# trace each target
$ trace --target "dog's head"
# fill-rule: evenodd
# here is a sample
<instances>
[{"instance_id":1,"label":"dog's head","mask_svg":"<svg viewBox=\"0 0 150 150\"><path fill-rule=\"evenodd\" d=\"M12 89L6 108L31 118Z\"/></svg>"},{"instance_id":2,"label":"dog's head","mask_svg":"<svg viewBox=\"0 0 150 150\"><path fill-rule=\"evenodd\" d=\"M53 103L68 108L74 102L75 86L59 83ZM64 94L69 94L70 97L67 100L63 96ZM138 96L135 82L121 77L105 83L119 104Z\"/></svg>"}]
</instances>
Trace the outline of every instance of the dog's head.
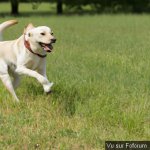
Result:
<instances>
[{"instance_id":1,"label":"dog's head","mask_svg":"<svg viewBox=\"0 0 150 150\"><path fill-rule=\"evenodd\" d=\"M32 49L37 50L42 49L47 52L51 52L53 48L52 44L56 42L56 38L54 37L53 32L49 27L45 26L34 27L32 24L27 24L29 25L25 28L24 32L25 36L25 40L29 42L31 46Z\"/></svg>"}]
</instances>

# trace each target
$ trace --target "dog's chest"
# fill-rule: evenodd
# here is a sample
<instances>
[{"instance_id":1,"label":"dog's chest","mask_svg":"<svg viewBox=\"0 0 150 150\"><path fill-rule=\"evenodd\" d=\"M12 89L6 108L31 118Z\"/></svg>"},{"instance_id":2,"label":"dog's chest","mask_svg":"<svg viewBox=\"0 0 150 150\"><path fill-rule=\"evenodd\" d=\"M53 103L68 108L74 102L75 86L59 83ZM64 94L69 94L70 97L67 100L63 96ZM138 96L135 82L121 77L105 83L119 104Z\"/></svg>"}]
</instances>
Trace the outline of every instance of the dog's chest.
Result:
<instances>
[{"instance_id":1,"label":"dog's chest","mask_svg":"<svg viewBox=\"0 0 150 150\"><path fill-rule=\"evenodd\" d=\"M28 59L25 65L27 68L34 70L38 69L38 67L39 67L41 63L40 59L36 58L37 59L33 58L32 59Z\"/></svg>"}]
</instances>

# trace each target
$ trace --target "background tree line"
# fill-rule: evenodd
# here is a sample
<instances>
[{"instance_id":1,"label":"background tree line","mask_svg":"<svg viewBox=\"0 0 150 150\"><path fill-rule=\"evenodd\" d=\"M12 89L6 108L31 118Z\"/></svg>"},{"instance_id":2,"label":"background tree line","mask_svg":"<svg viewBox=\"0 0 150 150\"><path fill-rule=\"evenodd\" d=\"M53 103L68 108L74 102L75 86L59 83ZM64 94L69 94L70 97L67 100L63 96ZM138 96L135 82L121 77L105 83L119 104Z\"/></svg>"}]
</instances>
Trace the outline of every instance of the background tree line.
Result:
<instances>
[{"instance_id":1,"label":"background tree line","mask_svg":"<svg viewBox=\"0 0 150 150\"><path fill-rule=\"evenodd\" d=\"M108 13L107 12L111 13L126 12L139 13L148 12L149 14L150 10L150 0L4 0L0 0L2 3L2 1L6 2L7 1L11 3L11 14L15 14L13 15L19 14L18 10L19 4L19 2L29 2L34 4L34 5L38 4L42 2L56 3L57 4L56 6L57 14L62 14L63 12L63 5L64 5L69 8L80 9L82 12L83 7L89 5L91 9L91 11L95 11L100 13L104 12Z\"/></svg>"}]
</instances>

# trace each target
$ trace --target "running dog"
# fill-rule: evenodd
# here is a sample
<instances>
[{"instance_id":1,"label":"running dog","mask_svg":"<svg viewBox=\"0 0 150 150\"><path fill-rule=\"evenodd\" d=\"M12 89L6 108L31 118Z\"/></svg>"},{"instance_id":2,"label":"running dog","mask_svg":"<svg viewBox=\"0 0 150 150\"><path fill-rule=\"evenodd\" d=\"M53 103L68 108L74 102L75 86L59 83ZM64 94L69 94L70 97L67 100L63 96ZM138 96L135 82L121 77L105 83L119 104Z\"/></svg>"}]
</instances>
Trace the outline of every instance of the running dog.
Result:
<instances>
[{"instance_id":1,"label":"running dog","mask_svg":"<svg viewBox=\"0 0 150 150\"><path fill-rule=\"evenodd\" d=\"M46 74L46 60L47 52L51 52L53 48L52 44L56 42L56 38L53 36L53 32L52 31L49 27L45 26L41 26L35 27L30 22L25 28L23 34L18 39L10 41L1 41L0 44L0 78L8 90L12 95L15 100L15 101L19 102L19 100L14 90L18 85L20 80L20 75L27 75L36 78L42 85L46 93L50 93L53 83L48 81ZM16 21L18 20L10 20L0 24L0 39L2 39L2 34L3 30L19 22Z\"/></svg>"}]
</instances>

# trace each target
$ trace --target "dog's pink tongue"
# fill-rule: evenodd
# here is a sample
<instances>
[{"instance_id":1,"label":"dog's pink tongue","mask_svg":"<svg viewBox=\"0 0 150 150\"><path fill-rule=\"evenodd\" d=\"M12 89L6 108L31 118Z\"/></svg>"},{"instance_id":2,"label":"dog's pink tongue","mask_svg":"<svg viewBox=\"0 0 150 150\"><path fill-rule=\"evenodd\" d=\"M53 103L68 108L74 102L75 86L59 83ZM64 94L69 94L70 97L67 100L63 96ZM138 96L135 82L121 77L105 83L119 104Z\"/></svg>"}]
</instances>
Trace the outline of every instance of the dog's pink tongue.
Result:
<instances>
[{"instance_id":1,"label":"dog's pink tongue","mask_svg":"<svg viewBox=\"0 0 150 150\"><path fill-rule=\"evenodd\" d=\"M51 49L49 47L45 45L44 48L45 51L49 51Z\"/></svg>"}]
</instances>

